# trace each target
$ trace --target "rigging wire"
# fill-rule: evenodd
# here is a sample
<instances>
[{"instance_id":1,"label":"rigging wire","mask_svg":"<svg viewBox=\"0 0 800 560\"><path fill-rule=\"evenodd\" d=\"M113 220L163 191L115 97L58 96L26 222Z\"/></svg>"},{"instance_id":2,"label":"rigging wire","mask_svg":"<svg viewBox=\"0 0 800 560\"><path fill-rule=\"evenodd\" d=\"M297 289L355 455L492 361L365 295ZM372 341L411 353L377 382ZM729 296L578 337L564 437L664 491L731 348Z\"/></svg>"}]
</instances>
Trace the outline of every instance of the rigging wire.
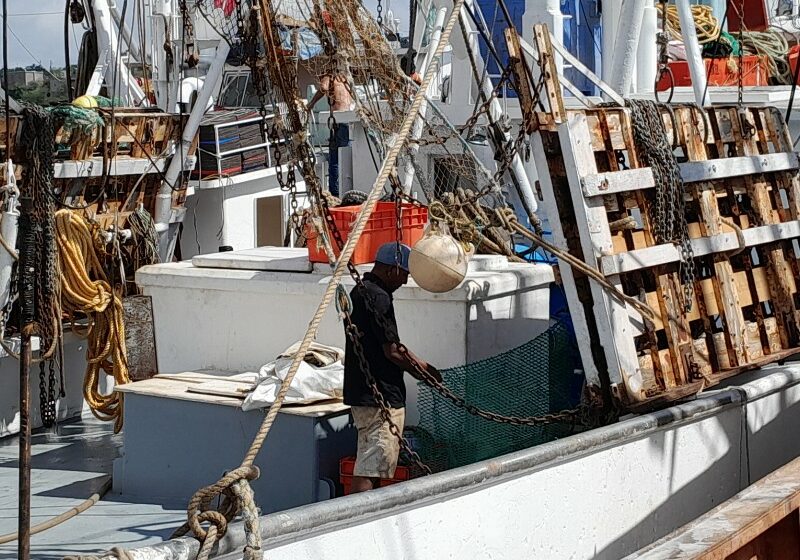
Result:
<instances>
[{"instance_id":1,"label":"rigging wire","mask_svg":"<svg viewBox=\"0 0 800 560\"><path fill-rule=\"evenodd\" d=\"M65 68L65 73L67 85L67 94L70 101L74 99L74 95L71 71L70 51L69 44L70 10L71 0L65 0L64 21L64 46Z\"/></svg>"}]
</instances>

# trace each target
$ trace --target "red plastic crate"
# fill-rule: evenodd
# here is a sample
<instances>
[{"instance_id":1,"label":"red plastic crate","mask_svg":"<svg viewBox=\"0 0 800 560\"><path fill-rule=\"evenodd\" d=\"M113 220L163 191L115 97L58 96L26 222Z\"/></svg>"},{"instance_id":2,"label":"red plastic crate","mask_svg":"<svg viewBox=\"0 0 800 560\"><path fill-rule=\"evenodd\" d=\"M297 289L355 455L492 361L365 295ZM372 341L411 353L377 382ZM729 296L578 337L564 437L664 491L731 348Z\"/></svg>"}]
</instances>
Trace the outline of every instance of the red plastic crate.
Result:
<instances>
[{"instance_id":1,"label":"red plastic crate","mask_svg":"<svg viewBox=\"0 0 800 560\"><path fill-rule=\"evenodd\" d=\"M798 62L798 58L800 58L800 45L796 45L790 48L788 55L789 66L793 76ZM800 76L798 76L798 84L800 84Z\"/></svg>"},{"instance_id":2,"label":"red plastic crate","mask_svg":"<svg viewBox=\"0 0 800 560\"><path fill-rule=\"evenodd\" d=\"M391 202L378 202L357 244L351 259L354 264L363 264L373 262L378 249L384 243L396 241L396 231L395 204ZM402 205L401 221L402 225L402 242L412 247L422 236L428 217L427 208L406 203ZM362 206L330 208L331 214L343 240L346 240ZM329 263L324 249L317 241L317 234L312 225L307 222L306 232L309 260L316 263ZM341 253L330 235L335 255Z\"/></svg>"},{"instance_id":3,"label":"red plastic crate","mask_svg":"<svg viewBox=\"0 0 800 560\"><path fill-rule=\"evenodd\" d=\"M340 481L344 489L344 495L349 495L351 488L354 468L356 457L345 457L340 460ZM411 479L411 471L408 467L397 465L394 478L390 479L380 479L380 486L383 487L407 480Z\"/></svg>"},{"instance_id":4,"label":"red plastic crate","mask_svg":"<svg viewBox=\"0 0 800 560\"><path fill-rule=\"evenodd\" d=\"M739 57L735 57L720 59L704 59L709 86L738 86L738 73L736 69ZM744 86L761 86L768 85L769 75L769 69L766 56L749 55L742 58L743 73L742 80ZM688 62L684 61L674 61L669 63L672 73L675 87L690 86L692 85ZM670 88L670 78L665 73L657 84L657 91L663 91ZM728 66L732 59L734 66Z\"/></svg>"}]
</instances>

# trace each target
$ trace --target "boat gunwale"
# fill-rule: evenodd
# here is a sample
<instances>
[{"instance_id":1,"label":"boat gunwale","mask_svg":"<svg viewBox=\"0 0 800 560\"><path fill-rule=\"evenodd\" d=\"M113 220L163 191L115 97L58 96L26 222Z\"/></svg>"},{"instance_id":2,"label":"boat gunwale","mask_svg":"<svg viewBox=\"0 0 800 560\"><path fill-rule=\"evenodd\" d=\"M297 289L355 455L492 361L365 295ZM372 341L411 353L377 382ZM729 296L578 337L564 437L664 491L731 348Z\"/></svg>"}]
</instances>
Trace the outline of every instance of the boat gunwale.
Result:
<instances>
[{"instance_id":1,"label":"boat gunwale","mask_svg":"<svg viewBox=\"0 0 800 560\"><path fill-rule=\"evenodd\" d=\"M274 513L261 517L261 529L265 550L317 535L366 523L404 511L472 492L492 486L629 442L645 438L655 432L701 421L723 411L757 401L800 384L800 364L788 364L783 366L773 365L754 373L757 377L741 384L700 394L695 399L661 410L625 419L613 424L484 461L382 488L363 494L355 494ZM147 558L177 560L194 558L199 548L198 541L190 537L184 537L137 549ZM222 560L238 559L246 542L243 523L230 524L225 536L218 545L216 557Z\"/></svg>"}]
</instances>

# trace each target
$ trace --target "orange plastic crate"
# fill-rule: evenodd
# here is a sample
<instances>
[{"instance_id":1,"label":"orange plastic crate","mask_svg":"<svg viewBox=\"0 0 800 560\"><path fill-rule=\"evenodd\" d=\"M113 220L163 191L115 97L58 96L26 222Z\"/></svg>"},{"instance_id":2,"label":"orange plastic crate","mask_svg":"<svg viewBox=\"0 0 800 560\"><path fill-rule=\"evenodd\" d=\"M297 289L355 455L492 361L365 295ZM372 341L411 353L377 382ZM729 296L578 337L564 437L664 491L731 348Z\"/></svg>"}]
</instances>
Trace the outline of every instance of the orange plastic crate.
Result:
<instances>
[{"instance_id":1,"label":"orange plastic crate","mask_svg":"<svg viewBox=\"0 0 800 560\"><path fill-rule=\"evenodd\" d=\"M378 249L384 243L396 241L396 227L395 206L393 202L378 202L357 244L351 259L354 264L363 264L373 262ZM402 242L411 246L422 237L428 216L426 208L404 203L401 210ZM361 206L330 208L331 214L343 240L346 240L361 209ZM323 247L318 241L316 232L311 224L306 223L306 232L309 260L316 263L329 263ZM330 238L336 257L340 252L331 234Z\"/></svg>"},{"instance_id":2,"label":"orange plastic crate","mask_svg":"<svg viewBox=\"0 0 800 560\"><path fill-rule=\"evenodd\" d=\"M739 77L737 69L738 57L733 57L722 59L704 59L709 86L737 86ZM768 85L769 73L767 58L763 56L749 55L742 58L743 71L742 80L744 86L759 86ZM690 86L692 85L688 64L686 61L675 61L668 63L672 72L675 87ZM657 85L657 91L663 91L669 89L670 85L669 75L664 74L660 79Z\"/></svg>"},{"instance_id":3,"label":"orange plastic crate","mask_svg":"<svg viewBox=\"0 0 800 560\"><path fill-rule=\"evenodd\" d=\"M340 460L340 481L344 489L344 495L349 495L351 488L354 468L356 457L345 457ZM380 486L383 487L407 480L411 479L411 470L407 467L398 465L396 469L394 478L390 479L380 479Z\"/></svg>"}]
</instances>

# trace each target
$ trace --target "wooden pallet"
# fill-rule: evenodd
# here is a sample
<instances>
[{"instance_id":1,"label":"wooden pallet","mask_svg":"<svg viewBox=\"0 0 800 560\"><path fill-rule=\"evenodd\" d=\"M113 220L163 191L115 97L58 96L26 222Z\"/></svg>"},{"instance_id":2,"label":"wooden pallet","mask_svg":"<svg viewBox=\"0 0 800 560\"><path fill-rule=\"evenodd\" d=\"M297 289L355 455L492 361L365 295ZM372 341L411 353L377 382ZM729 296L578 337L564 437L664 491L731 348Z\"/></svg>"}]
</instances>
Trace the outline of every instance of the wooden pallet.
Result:
<instances>
[{"instance_id":1,"label":"wooden pallet","mask_svg":"<svg viewBox=\"0 0 800 560\"><path fill-rule=\"evenodd\" d=\"M716 107L703 112L695 106L674 106L661 110L667 133L678 155L685 191L686 213L696 269L690 312L681 306L684 290L679 272L680 246L655 243L650 221L656 199L652 169L641 166L633 138L630 112L625 108L568 110L562 123L543 113L533 143L545 207L556 242L603 273L618 290L647 302L657 315L650 322L612 293L563 265L560 269L579 339L592 342L580 348L588 379L598 384L611 383L620 399L631 406L685 396L740 371L781 360L800 350L800 300L797 289L800 224L800 183L797 158L779 110L768 107L746 108L746 119L755 132L750 138L742 132L737 107ZM632 216L636 224L632 229L613 230L611 224Z\"/></svg>"}]
</instances>

